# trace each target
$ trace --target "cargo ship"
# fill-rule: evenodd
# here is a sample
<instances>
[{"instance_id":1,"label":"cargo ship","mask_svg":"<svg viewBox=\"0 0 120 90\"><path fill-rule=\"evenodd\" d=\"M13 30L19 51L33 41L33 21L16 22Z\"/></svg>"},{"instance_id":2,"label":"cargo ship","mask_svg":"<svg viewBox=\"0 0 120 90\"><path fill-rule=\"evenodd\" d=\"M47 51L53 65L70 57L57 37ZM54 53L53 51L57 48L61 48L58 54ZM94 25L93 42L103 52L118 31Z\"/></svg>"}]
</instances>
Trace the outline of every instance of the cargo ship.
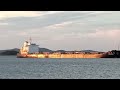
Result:
<instances>
[{"instance_id":1,"label":"cargo ship","mask_svg":"<svg viewBox=\"0 0 120 90\"><path fill-rule=\"evenodd\" d=\"M49 52L39 52L39 45L37 45L37 44L26 41L25 41L22 47L17 55L18 58L120 58L120 50L113 50L106 52L85 52L81 51L67 52L67 51L63 53L61 52L51 52L53 53Z\"/></svg>"}]
</instances>

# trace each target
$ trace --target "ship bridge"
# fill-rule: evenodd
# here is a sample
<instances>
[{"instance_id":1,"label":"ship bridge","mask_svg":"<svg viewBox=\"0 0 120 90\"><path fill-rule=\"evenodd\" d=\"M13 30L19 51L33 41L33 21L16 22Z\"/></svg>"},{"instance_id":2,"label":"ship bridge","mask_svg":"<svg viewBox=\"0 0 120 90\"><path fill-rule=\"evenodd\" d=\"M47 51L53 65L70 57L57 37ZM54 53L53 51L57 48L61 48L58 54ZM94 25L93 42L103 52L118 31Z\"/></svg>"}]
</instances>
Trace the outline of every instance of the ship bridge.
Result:
<instances>
[{"instance_id":1,"label":"ship bridge","mask_svg":"<svg viewBox=\"0 0 120 90\"><path fill-rule=\"evenodd\" d=\"M28 54L39 53L39 45L34 44L36 43L30 43L32 42L25 41L22 48L20 49L20 53L23 54Z\"/></svg>"}]
</instances>

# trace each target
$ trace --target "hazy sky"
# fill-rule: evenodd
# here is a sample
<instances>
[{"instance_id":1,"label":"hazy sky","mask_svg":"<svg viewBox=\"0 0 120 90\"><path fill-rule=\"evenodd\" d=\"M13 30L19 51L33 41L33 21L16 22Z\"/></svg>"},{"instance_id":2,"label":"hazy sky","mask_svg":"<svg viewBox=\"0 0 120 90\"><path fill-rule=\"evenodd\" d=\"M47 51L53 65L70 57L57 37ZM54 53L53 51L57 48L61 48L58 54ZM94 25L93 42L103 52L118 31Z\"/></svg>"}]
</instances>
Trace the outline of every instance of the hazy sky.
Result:
<instances>
[{"instance_id":1,"label":"hazy sky","mask_svg":"<svg viewBox=\"0 0 120 90\"><path fill-rule=\"evenodd\" d=\"M118 49L118 47L120 43L120 11L0 11L0 43L1 41L0 49L2 50L4 49L19 48L24 44L22 43L30 38L28 37L32 37L32 41L36 43L42 48L48 48L54 50L62 49L67 50L86 50L84 49L94 50L107 51L113 49Z\"/></svg>"}]
</instances>

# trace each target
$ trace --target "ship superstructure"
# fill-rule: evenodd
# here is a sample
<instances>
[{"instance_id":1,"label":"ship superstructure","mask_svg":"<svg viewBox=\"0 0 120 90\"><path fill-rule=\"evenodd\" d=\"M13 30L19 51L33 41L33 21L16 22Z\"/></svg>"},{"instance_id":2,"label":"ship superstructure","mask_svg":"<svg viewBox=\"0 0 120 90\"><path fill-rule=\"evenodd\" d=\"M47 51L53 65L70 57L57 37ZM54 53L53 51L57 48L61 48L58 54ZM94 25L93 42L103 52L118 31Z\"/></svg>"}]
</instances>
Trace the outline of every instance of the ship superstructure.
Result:
<instances>
[{"instance_id":1,"label":"ship superstructure","mask_svg":"<svg viewBox=\"0 0 120 90\"><path fill-rule=\"evenodd\" d=\"M20 50L20 54L32 54L39 53L39 45L34 44L36 43L30 43L32 42L25 41L23 46Z\"/></svg>"}]
</instances>

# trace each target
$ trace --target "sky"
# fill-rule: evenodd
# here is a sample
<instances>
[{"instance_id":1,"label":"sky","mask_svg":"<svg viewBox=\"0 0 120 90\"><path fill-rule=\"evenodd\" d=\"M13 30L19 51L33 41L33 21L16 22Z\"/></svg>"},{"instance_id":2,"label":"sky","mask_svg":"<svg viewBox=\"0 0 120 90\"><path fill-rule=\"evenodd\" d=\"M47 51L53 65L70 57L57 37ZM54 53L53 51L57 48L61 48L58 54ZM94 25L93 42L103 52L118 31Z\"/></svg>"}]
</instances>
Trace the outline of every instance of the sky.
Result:
<instances>
[{"instance_id":1,"label":"sky","mask_svg":"<svg viewBox=\"0 0 120 90\"><path fill-rule=\"evenodd\" d=\"M104 51L108 51L114 49L118 49L120 45L120 11L0 11L0 41L1 45L0 46L0 50L16 48L21 48L22 44L23 46L24 41L29 40L30 36L32 38L32 42L37 44L42 48L47 48L53 50L91 50Z\"/></svg>"}]
</instances>

